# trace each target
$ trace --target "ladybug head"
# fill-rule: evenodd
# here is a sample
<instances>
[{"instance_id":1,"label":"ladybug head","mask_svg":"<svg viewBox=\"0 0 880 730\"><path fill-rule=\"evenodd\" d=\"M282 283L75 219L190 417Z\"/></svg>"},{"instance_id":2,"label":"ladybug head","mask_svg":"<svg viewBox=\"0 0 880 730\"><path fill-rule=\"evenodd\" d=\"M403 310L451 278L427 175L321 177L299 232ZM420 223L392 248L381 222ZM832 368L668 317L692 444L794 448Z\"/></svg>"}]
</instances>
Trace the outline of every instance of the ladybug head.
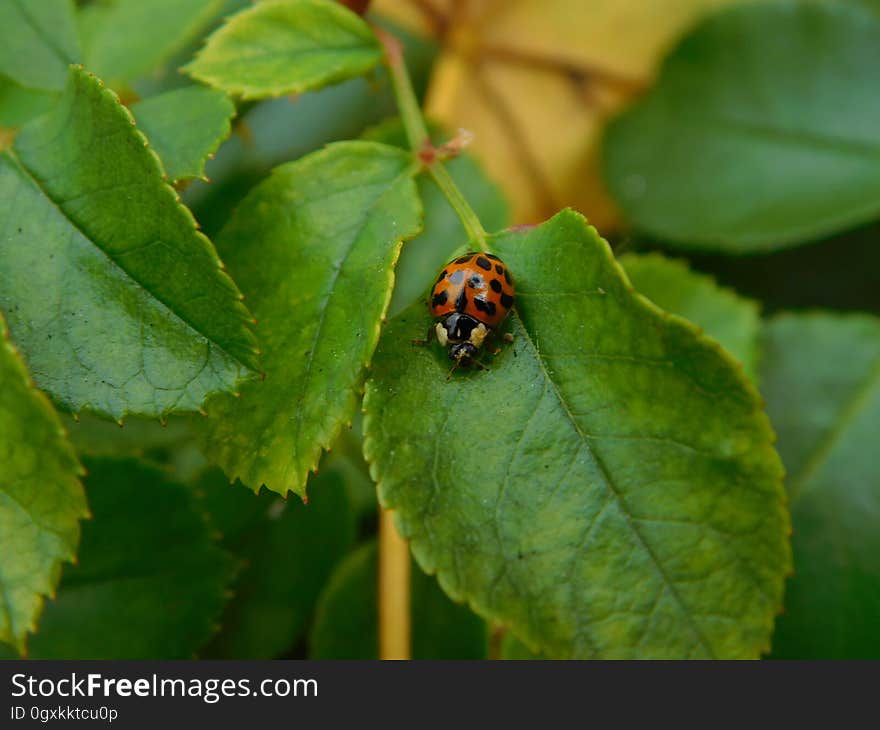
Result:
<instances>
[{"instance_id":1,"label":"ladybug head","mask_svg":"<svg viewBox=\"0 0 880 730\"><path fill-rule=\"evenodd\" d=\"M458 366L466 367L470 365L474 362L478 349L477 347L469 342L461 342L450 345L448 351L450 359L456 362Z\"/></svg>"}]
</instances>

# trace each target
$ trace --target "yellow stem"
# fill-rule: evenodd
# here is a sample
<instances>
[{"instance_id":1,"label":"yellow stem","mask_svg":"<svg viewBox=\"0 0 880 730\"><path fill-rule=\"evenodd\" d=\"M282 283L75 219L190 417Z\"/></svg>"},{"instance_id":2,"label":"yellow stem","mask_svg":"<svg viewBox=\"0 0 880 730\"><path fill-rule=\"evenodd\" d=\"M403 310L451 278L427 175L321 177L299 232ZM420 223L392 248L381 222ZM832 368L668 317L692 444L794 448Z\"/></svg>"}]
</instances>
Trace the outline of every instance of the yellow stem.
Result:
<instances>
[{"instance_id":1,"label":"yellow stem","mask_svg":"<svg viewBox=\"0 0 880 730\"><path fill-rule=\"evenodd\" d=\"M378 603L379 615L379 658L385 660L411 659L410 582L411 565L408 545L399 535L393 522L393 513L380 507L379 522L379 583L378 587L379 599Z\"/></svg>"}]
</instances>

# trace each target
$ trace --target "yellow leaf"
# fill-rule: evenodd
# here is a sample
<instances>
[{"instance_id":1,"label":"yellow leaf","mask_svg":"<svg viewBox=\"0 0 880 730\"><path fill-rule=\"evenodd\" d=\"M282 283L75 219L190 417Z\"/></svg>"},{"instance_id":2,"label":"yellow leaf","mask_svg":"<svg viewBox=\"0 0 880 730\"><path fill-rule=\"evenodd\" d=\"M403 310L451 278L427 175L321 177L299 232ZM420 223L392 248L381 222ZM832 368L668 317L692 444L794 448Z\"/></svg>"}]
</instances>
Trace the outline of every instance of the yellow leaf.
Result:
<instances>
[{"instance_id":1,"label":"yellow leaf","mask_svg":"<svg viewBox=\"0 0 880 730\"><path fill-rule=\"evenodd\" d=\"M500 182L511 200L516 223L538 223L566 205L577 208L604 232L617 226L618 215L602 184L599 167L599 143L605 122L651 83L664 52L701 16L737 0L379 0L373 5L380 13L416 31L434 35L443 47L429 86L426 113L449 128L464 127L475 134L472 150L482 159L492 177Z\"/></svg>"}]
</instances>

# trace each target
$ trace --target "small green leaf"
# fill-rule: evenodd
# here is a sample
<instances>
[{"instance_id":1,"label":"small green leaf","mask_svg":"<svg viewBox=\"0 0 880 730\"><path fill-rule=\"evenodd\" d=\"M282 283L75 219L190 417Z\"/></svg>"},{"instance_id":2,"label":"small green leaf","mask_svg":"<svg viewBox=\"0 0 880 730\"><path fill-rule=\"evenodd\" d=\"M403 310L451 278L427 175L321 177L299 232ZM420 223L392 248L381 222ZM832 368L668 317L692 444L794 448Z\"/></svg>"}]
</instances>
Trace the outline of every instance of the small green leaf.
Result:
<instances>
[{"instance_id":1,"label":"small green leaf","mask_svg":"<svg viewBox=\"0 0 880 730\"><path fill-rule=\"evenodd\" d=\"M880 416L880 320L869 316L815 313L781 315L770 320L763 331L761 376L768 412L779 435L779 449L789 475L788 485L792 506L795 572L787 587L785 613L778 619L774 645L774 657L804 659L880 658L880 637L876 625L880 610L880 464L875 454Z\"/></svg>"},{"instance_id":2,"label":"small green leaf","mask_svg":"<svg viewBox=\"0 0 880 730\"><path fill-rule=\"evenodd\" d=\"M367 24L359 17L343 6L331 0L266 0L237 14L209 38L205 47L184 70L197 79L247 99L257 99L313 90L364 74L381 61L381 47Z\"/></svg>"},{"instance_id":3,"label":"small green leaf","mask_svg":"<svg viewBox=\"0 0 880 730\"><path fill-rule=\"evenodd\" d=\"M223 0L110 0L106 2L91 3L79 9L78 24L85 52L85 65L94 73L114 85L128 83L155 70L157 66L167 62L179 51L198 37L220 13L224 4Z\"/></svg>"},{"instance_id":4,"label":"small green leaf","mask_svg":"<svg viewBox=\"0 0 880 730\"><path fill-rule=\"evenodd\" d=\"M80 534L79 520L88 516L85 497L79 478L83 472L66 438L59 419L47 399L35 389L17 353L8 341L5 323L0 316L0 468L3 474L0 484L0 596L0 642L8 642L23 652L27 634L35 630L44 597L54 595L60 575L61 562L75 560Z\"/></svg>"},{"instance_id":5,"label":"small green leaf","mask_svg":"<svg viewBox=\"0 0 880 730\"><path fill-rule=\"evenodd\" d=\"M685 262L666 258L659 253L644 255L628 254L619 259L632 283L638 291L666 311L684 317L703 329L742 364L751 379L755 381L758 356L758 341L760 325L760 311L757 303L720 286L709 276L690 270Z\"/></svg>"},{"instance_id":6,"label":"small green leaf","mask_svg":"<svg viewBox=\"0 0 880 730\"><path fill-rule=\"evenodd\" d=\"M310 640L310 659L378 659L378 613L377 604L378 558L376 542L370 542L349 555L332 576L320 600ZM465 607L451 602L439 588L435 580L414 566L412 571L411 594L412 655L413 659L484 659L487 653L487 633L485 623Z\"/></svg>"},{"instance_id":7,"label":"small green leaf","mask_svg":"<svg viewBox=\"0 0 880 730\"><path fill-rule=\"evenodd\" d=\"M393 268L403 240L419 232L421 209L412 178L411 157L401 150L371 142L348 142L331 145L298 161L277 167L270 178L252 190L220 236L218 246L249 297L264 348L265 380L244 384L239 398L219 397L208 406L210 418L206 421L207 453L232 478L237 477L256 491L263 485L283 495L290 490L304 496L307 473L317 466L322 448L329 448L344 423L352 421L363 371L378 341L380 322L387 308L394 279Z\"/></svg>"},{"instance_id":8,"label":"small green leaf","mask_svg":"<svg viewBox=\"0 0 880 730\"><path fill-rule=\"evenodd\" d=\"M307 505L296 499L286 501L266 490L256 496L239 483L231 485L219 470L212 470L199 479L198 486L205 494L211 517L224 537L224 546L244 561L245 565L233 588L234 596L223 617L221 631L202 656L235 659L271 659L290 649L303 634L320 592L334 567L355 540L355 526L344 484L338 475L331 472L324 473L312 480L311 499Z\"/></svg>"},{"instance_id":9,"label":"small green leaf","mask_svg":"<svg viewBox=\"0 0 880 730\"><path fill-rule=\"evenodd\" d=\"M36 382L65 407L76 411L84 407L119 419L125 413L158 415L175 410L197 410L209 392L229 389L256 365L255 342L239 292L223 271L211 243L197 231L194 220L161 177L161 167L125 108L95 77L73 68L64 98L52 112L34 121L19 133L13 151L0 155L0 198L13 202L0 213L0 307L7 313L11 335L25 355Z\"/></svg>"},{"instance_id":10,"label":"small green leaf","mask_svg":"<svg viewBox=\"0 0 880 730\"><path fill-rule=\"evenodd\" d=\"M389 310L389 316L394 316L418 299L426 295L427 284L450 259L456 250L468 244L468 237L457 215L429 175L422 175L417 180L418 191L424 207L424 230L404 247L396 272L397 281ZM489 177L473 157L466 153L446 162L445 166L464 196L477 214L486 230L501 230L510 224L510 210L501 190ZM399 119L393 119L367 131L363 138L408 149L405 132ZM441 130L432 127L430 131L434 140L449 138Z\"/></svg>"},{"instance_id":11,"label":"small green leaf","mask_svg":"<svg viewBox=\"0 0 880 730\"><path fill-rule=\"evenodd\" d=\"M20 86L36 90L61 91L64 87L69 65L80 61L81 53L74 20L74 0L3 0L0 4L0 74L5 75Z\"/></svg>"},{"instance_id":12,"label":"small green leaf","mask_svg":"<svg viewBox=\"0 0 880 730\"><path fill-rule=\"evenodd\" d=\"M231 557L216 545L200 508L187 488L168 480L162 471L133 460L88 459L86 489L95 519L84 524L78 564L65 570L56 600L46 605L39 632L31 639L29 656L40 659L158 659L189 658L214 632L235 567Z\"/></svg>"},{"instance_id":13,"label":"small green leaf","mask_svg":"<svg viewBox=\"0 0 880 730\"><path fill-rule=\"evenodd\" d=\"M508 626L531 647L555 657L756 657L767 648L790 560L781 468L756 391L721 348L680 318L664 313L633 292L603 240L576 214L567 210L541 226L493 236L489 245L509 265L517 284L517 311L509 322L516 341L488 362L489 372L460 372L447 383L448 360L438 347L416 348L409 343L428 327L428 314L417 304L387 326L374 359L365 399L365 449L383 506L396 511L399 527L420 563L455 600L466 600L482 616Z\"/></svg>"},{"instance_id":14,"label":"small green leaf","mask_svg":"<svg viewBox=\"0 0 880 730\"><path fill-rule=\"evenodd\" d=\"M235 113L235 107L223 92L199 87L188 87L167 92L136 103L130 108L138 125L147 137L162 162L168 178L173 181L189 178L205 178L205 164L230 133L230 121Z\"/></svg>"},{"instance_id":15,"label":"small green leaf","mask_svg":"<svg viewBox=\"0 0 880 730\"><path fill-rule=\"evenodd\" d=\"M876 131L880 123L880 96L874 90L880 86L880 16L852 3L783 1L739 4L705 21L685 39L664 63L656 88L610 126L606 140L606 174L611 190L632 223L637 227L686 248L745 253L773 250L802 243L872 220L880 214L880 144Z\"/></svg>"}]
</instances>

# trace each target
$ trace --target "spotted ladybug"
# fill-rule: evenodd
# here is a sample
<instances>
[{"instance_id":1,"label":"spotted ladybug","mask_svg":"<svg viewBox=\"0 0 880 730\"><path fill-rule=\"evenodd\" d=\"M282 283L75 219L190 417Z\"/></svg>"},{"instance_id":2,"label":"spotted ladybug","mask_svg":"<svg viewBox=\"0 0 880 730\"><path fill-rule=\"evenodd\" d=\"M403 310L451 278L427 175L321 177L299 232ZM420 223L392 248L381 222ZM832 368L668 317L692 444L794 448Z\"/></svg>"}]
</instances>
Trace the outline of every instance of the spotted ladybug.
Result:
<instances>
[{"instance_id":1,"label":"spotted ladybug","mask_svg":"<svg viewBox=\"0 0 880 730\"><path fill-rule=\"evenodd\" d=\"M442 269L430 294L429 307L431 315L438 320L429 331L429 338L434 335L442 346L448 348L449 357L454 363L453 368L475 364L482 368L475 358L486 339L507 317L514 303L514 283L507 267L497 256L487 253L469 252L453 260Z\"/></svg>"}]
</instances>

